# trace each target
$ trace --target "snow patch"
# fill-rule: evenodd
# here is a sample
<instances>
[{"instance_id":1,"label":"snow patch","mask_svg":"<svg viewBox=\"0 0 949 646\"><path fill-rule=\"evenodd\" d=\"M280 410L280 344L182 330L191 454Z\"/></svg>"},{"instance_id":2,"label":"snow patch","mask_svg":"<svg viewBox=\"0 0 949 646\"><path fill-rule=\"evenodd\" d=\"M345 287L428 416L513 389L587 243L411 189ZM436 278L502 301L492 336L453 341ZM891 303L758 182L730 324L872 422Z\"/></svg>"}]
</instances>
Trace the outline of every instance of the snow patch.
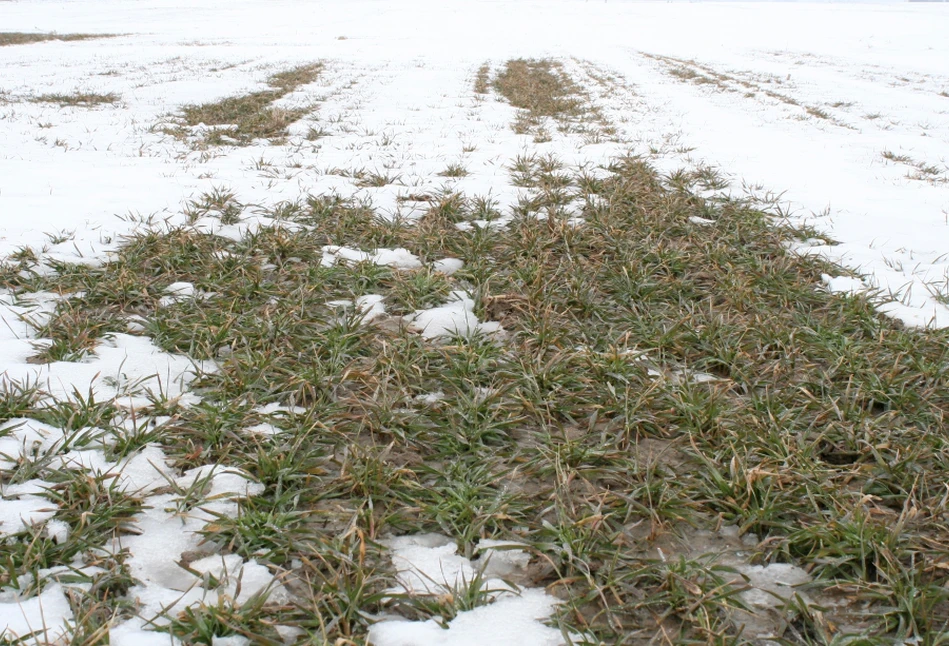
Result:
<instances>
[{"instance_id":1,"label":"snow patch","mask_svg":"<svg viewBox=\"0 0 949 646\"><path fill-rule=\"evenodd\" d=\"M859 279L847 276L831 276L827 274L822 274L822 282L826 289L833 293L840 293L848 295L853 295L867 292L867 286Z\"/></svg>"},{"instance_id":2,"label":"snow patch","mask_svg":"<svg viewBox=\"0 0 949 646\"><path fill-rule=\"evenodd\" d=\"M463 268L464 264L462 260L454 258L445 258L440 260L439 260L432 263L432 269L437 272L447 275L451 275Z\"/></svg>"},{"instance_id":3,"label":"snow patch","mask_svg":"<svg viewBox=\"0 0 949 646\"><path fill-rule=\"evenodd\" d=\"M467 587L478 575L480 569L485 604L471 610L461 612L443 628L435 619L422 622L397 619L381 621L370 628L370 641L377 646L479 646L486 644L501 646L559 646L565 643L561 630L543 624L553 614L559 600L538 589L517 590L498 577L526 567L531 556L518 543L482 540L477 547L481 557L476 564L458 554L454 541L437 533L393 538L382 542L392 550L392 560L397 572L398 586L391 592L399 594L440 596Z\"/></svg>"},{"instance_id":4,"label":"snow patch","mask_svg":"<svg viewBox=\"0 0 949 646\"><path fill-rule=\"evenodd\" d=\"M499 322L480 322L474 312L474 302L466 291L457 290L450 293L447 304L426 310L420 310L404 318L410 325L410 329L420 333L425 339L434 339L447 336L471 336L475 334L491 334L503 330Z\"/></svg>"},{"instance_id":5,"label":"snow patch","mask_svg":"<svg viewBox=\"0 0 949 646\"><path fill-rule=\"evenodd\" d=\"M67 634L67 623L73 621L73 614L62 586L58 584L51 584L39 595L26 599L18 599L11 602L0 603L0 618L5 622L5 626L0 626L0 635L7 638L23 637L35 632L31 638L16 643L31 644L49 644L56 643Z\"/></svg>"},{"instance_id":6,"label":"snow patch","mask_svg":"<svg viewBox=\"0 0 949 646\"><path fill-rule=\"evenodd\" d=\"M348 247L331 245L323 246L322 266L329 267L341 264L370 262L377 265L392 267L398 269L413 269L421 267L422 263L419 258L407 250L402 248L391 249L383 248L377 249L370 253Z\"/></svg>"}]
</instances>

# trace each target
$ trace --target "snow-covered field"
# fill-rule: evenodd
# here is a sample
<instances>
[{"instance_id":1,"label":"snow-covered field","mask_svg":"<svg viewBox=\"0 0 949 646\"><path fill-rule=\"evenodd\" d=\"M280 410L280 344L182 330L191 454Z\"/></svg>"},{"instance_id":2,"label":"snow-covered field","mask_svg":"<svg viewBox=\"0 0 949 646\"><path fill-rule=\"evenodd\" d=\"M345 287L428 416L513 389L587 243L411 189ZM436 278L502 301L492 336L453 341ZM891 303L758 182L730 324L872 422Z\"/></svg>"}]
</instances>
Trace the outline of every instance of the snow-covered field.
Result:
<instances>
[{"instance_id":1,"label":"snow-covered field","mask_svg":"<svg viewBox=\"0 0 949 646\"><path fill-rule=\"evenodd\" d=\"M830 289L881 289L887 313L915 326L949 327L949 4L642 3L569 0L374 1L234 0L0 1L0 32L112 33L111 38L0 47L0 258L30 247L47 259L96 264L146 220L180 222L186 201L213 190L231 190L241 202L269 207L307 195L333 194L365 200L392 219L414 217L424 205L410 197L450 188L494 199L503 214L524 192L511 184L508 168L519 155L552 153L569 164L592 168L630 150L666 170L709 165L727 174L732 194L750 194L822 235L809 249L860 273L864 281L827 277ZM137 521L143 533L126 540L144 618L226 594L246 597L274 583L272 574L258 562L211 556L193 561L189 573L175 565L183 552L198 550L201 529L211 516L194 513L183 524L167 487L186 489L201 477L211 482L214 513L233 513L235 496L253 495L256 485L233 471L172 472L154 446L125 461L110 463L101 450L63 452L63 467L122 472L121 486L149 493L150 508ZM84 363L31 364L34 331L22 317L41 317L56 304L51 294L27 304L0 293L0 370L9 380L37 379L52 397L88 392L94 383L99 400L122 394L124 383L153 384L171 398L187 391L191 363L160 351L143 337L117 334ZM553 132L548 142L512 131L513 107L471 92L477 68L518 57L556 57L617 130L615 137ZM279 100L286 107L312 106L311 115L293 125L287 143L197 149L163 129L182 106L265 88L265 79L284 68L319 61L325 65L320 78ZM551 614L554 599L537 590L490 605L498 617L459 618L451 631L403 622L384 624L375 634L377 646L419 644L560 644L564 636L535 621ZM10 586L0 592L0 627L21 635L45 625L52 639L72 617L60 584L49 585L38 597L22 600ZM40 481L2 487L0 536L53 517ZM442 561L470 577L470 564L429 536L417 545L391 545L409 570L420 569L430 581L446 573ZM68 441L62 429L30 420L0 438L0 459ZM112 629L112 644L169 643L135 619ZM114 93L118 100L91 107L32 100L45 94ZM201 588L201 572L220 584Z\"/></svg>"},{"instance_id":2,"label":"snow-covered field","mask_svg":"<svg viewBox=\"0 0 949 646\"><path fill-rule=\"evenodd\" d=\"M44 233L75 231L76 237L53 252L91 257L125 228L115 215L175 213L188 196L226 185L247 201L297 198L301 192L354 191L351 181L321 172L332 167L386 169L409 186L438 183L432 174L463 158L469 169L464 189L491 190L502 202L511 194L500 168L530 144L510 131L504 108L472 104L469 80L480 63L520 56L557 55L588 71L615 75L597 97L638 151L669 152L673 168L684 157L718 166L735 181L782 195L790 213L807 218L839 244L821 251L866 275L869 284L904 296L905 306L891 305L894 314L912 323L948 325L947 310L935 303L925 285L945 284L949 238L949 75L945 34L949 16L943 6L922 4L777 4L582 2L269 2L194 2L3 2L0 11L4 31L86 32L122 34L114 39L2 49L1 252L47 242ZM336 134L313 146L297 143L217 152L210 158L185 151L154 130L157 122L183 104L209 100L253 88L275 67L316 59L331 61L327 76L294 100L319 103L319 116ZM118 93L120 103L91 110L21 102L33 95L77 90ZM645 54L694 61L724 75L732 93L714 84L690 84L666 73L669 64ZM568 153L577 160L604 161L617 147L576 144ZM382 208L393 204L392 190L366 191ZM914 180L914 161L935 172ZM909 158L904 162L886 160L885 152Z\"/></svg>"}]
</instances>

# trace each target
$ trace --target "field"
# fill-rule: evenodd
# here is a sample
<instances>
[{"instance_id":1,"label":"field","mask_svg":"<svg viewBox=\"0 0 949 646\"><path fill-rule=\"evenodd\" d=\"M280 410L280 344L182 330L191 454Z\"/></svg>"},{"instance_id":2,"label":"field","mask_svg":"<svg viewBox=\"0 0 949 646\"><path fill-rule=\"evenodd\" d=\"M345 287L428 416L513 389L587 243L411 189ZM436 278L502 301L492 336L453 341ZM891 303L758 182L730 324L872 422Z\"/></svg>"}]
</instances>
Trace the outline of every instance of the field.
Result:
<instances>
[{"instance_id":1,"label":"field","mask_svg":"<svg viewBox=\"0 0 949 646\"><path fill-rule=\"evenodd\" d=\"M0 1L0 644L313 644L395 646L494 644L943 644L949 642L949 80L949 14L942 4L709 4L507 0L374 2Z\"/></svg>"}]
</instances>

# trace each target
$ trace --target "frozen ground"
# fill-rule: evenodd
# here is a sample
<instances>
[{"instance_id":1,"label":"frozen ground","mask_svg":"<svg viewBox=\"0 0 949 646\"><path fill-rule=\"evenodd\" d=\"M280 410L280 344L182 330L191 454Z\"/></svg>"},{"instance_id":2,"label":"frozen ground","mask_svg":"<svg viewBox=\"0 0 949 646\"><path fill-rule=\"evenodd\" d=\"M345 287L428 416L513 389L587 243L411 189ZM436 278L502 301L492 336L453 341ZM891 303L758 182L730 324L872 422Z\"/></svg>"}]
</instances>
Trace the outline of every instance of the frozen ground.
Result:
<instances>
[{"instance_id":1,"label":"frozen ground","mask_svg":"<svg viewBox=\"0 0 949 646\"><path fill-rule=\"evenodd\" d=\"M830 289L874 288L896 297L883 307L909 325L949 327L949 39L949 9L940 4L703 4L559 1L278 1L0 1L0 24L4 31L116 34L107 39L0 47L0 258L29 246L51 259L97 263L143 221L177 220L186 201L212 189L230 189L244 203L268 205L324 192L363 198L394 219L415 217L424 205L412 198L448 188L494 200L503 214L524 191L511 185L507 168L520 153L555 154L568 163L592 168L630 149L667 170L711 164L731 177L730 191L756 195L822 235L809 248L862 274L863 282L828 276ZM180 524L170 492L151 493L161 483L186 490L201 476L219 496L214 511L224 513L254 489L238 472L172 473L155 454L112 463L99 451L71 451L62 458L72 466L123 473L122 486L148 492L152 509L137 521L144 533L129 540L138 595L148 613L235 593L236 570L243 572L244 595L276 584L262 565L202 558L190 564L199 574L214 570L216 586L174 565L182 553L199 549L200 513ZM41 294L24 303L0 295L0 367L10 379L37 378L54 397L96 388L99 399L126 395L131 408L147 387L175 398L188 388L189 361L161 352L142 337L117 335L85 364L31 365L32 333L20 317L44 317L56 297ZM513 108L471 92L478 66L531 56L556 56L618 130L616 138L558 134L541 143L512 131ZM320 79L280 100L289 107L313 105L313 113L294 126L287 144L195 150L162 131L179 107L262 88L266 77L291 65L324 61ZM22 601L9 589L0 593L0 626L22 634L45 624L52 638L70 618L62 586L53 583L37 597ZM52 516L36 482L4 491L0 506L0 535ZM537 590L502 608L525 605L528 615L519 644L557 644L562 638L535 620L550 615L552 602ZM29 421L1 440L5 455L66 441L61 430ZM79 92L117 93L119 100L91 108L32 101L43 94ZM465 329L492 324L472 322L462 294L441 308L418 313L416 321L461 319ZM389 625L377 632L378 645L423 642L432 626ZM484 622L457 621L438 644L485 643ZM144 644L141 621L115 629L112 643Z\"/></svg>"}]
</instances>

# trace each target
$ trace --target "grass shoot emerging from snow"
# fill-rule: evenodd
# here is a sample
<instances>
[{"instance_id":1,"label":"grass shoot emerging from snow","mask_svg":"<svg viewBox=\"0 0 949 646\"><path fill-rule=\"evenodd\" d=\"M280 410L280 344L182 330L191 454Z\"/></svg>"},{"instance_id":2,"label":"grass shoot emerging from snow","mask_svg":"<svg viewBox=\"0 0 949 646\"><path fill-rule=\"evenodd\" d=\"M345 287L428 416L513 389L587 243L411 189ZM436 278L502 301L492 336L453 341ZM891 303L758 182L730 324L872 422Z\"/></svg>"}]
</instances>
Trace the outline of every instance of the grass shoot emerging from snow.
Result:
<instances>
[{"instance_id":1,"label":"grass shoot emerging from snow","mask_svg":"<svg viewBox=\"0 0 949 646\"><path fill-rule=\"evenodd\" d=\"M534 117L557 117L568 114L573 114L583 108L576 96L577 88L565 73L560 63L549 59L534 60L516 59L507 62L506 67L497 75L494 86L514 106L527 111Z\"/></svg>"},{"instance_id":2,"label":"grass shoot emerging from snow","mask_svg":"<svg viewBox=\"0 0 949 646\"><path fill-rule=\"evenodd\" d=\"M489 64L485 63L477 70L474 83L474 90L476 94L483 95L490 93L490 73L491 69Z\"/></svg>"},{"instance_id":3,"label":"grass shoot emerging from snow","mask_svg":"<svg viewBox=\"0 0 949 646\"><path fill-rule=\"evenodd\" d=\"M535 140L550 138L544 131L543 125L545 117L560 120L581 116L587 108L578 95L579 89L565 72L561 63L550 59L515 59L507 62L504 68L496 76L493 84L496 91L521 112L513 127L518 134L534 134ZM476 92L479 91L479 80L476 79Z\"/></svg>"},{"instance_id":4,"label":"grass shoot emerging from snow","mask_svg":"<svg viewBox=\"0 0 949 646\"><path fill-rule=\"evenodd\" d=\"M267 81L269 89L223 99L213 102L185 106L182 110L183 126L192 127L202 125L212 127L203 137L203 142L210 145L230 144L235 145L246 145L256 139L268 139L277 143L285 136L287 127L310 112L310 108L283 108L272 104L304 85L315 82L323 66L320 62L289 69L270 76ZM182 137L188 133L183 129L179 133Z\"/></svg>"},{"instance_id":5,"label":"grass shoot emerging from snow","mask_svg":"<svg viewBox=\"0 0 949 646\"><path fill-rule=\"evenodd\" d=\"M510 168L514 182L530 191L506 227L456 226L482 217L486 206L460 195L439 201L412 227L382 221L362 203L316 196L271 210L272 224L223 238L194 227L209 218L240 224L244 207L225 191L194 202L193 226L142 232L102 267L59 264L50 272L28 253L6 264L0 285L16 294L44 291L65 295L43 330L51 341L43 360L68 359L96 349L94 340L117 330L102 321L133 321L163 349L218 364L194 384L203 402L187 407L154 393L152 409L136 411L141 436L126 432L120 402L97 402L91 397L40 406L36 387L7 383L0 397L3 418L31 417L78 430L71 443L101 442L127 453L156 441L181 471L211 463L244 470L265 487L233 516L214 519L202 532L210 550L268 563L293 595L293 603L201 606L174 617L167 630L191 643L208 643L212 635L241 634L257 643L276 643L275 624L295 626L316 643L364 643L373 616L387 610L414 619L449 620L463 609L490 601L484 594L387 597L394 575L377 541L388 535L433 531L456 537L461 554L472 557L479 538L513 539L530 545L533 564L511 582L521 586L545 586L564 601L555 622L603 643L739 643L750 616L767 622L786 643L825 643L862 635L866 644L932 636L949 629L946 417L949 407L947 332L912 332L878 315L864 297L831 295L816 288L823 274L842 270L787 251L786 240L812 234L783 228L744 202L698 198L697 176L682 172L663 178L639 158L621 158L599 175L565 169L556 158L523 156ZM58 479L47 496L72 531L62 544L47 539L38 526L9 538L0 584L77 557L94 558L94 544L128 531L141 499L109 490L109 483L53 469L51 455L33 455L3 469L3 483ZM789 563L808 569L817 581L767 614L743 601L744 579L720 562L740 550L749 564ZM501 322L505 334L427 339L413 330L406 316L445 303L453 289L471 294L478 319ZM553 68L521 62L501 73L497 88L515 104L548 116L574 109ZM120 557L101 565L108 579L76 599L76 635L135 610ZM417 269L397 269L368 262L323 263L325 245L408 249L423 262ZM382 295L386 312L376 317L339 304L371 294ZM698 538L730 525L745 542L702 547ZM545 99L519 99L523 82L552 85ZM429 265L447 256L466 263L449 277ZM194 297L166 300L168 285L193 283ZM198 488L181 494L181 513L204 503ZM270 80L277 94L297 82ZM276 429L271 435L250 431L263 423Z\"/></svg>"},{"instance_id":6,"label":"grass shoot emerging from snow","mask_svg":"<svg viewBox=\"0 0 949 646\"><path fill-rule=\"evenodd\" d=\"M805 120L808 116L827 121L837 126L848 128L852 128L831 113L827 108L845 108L850 106L848 102L839 101L824 107L811 105L805 105L788 93L789 88L778 91L773 86L780 87L788 83L790 78L771 77L764 80L747 76L739 72L728 74L694 60L654 54L643 54L648 58L659 62L668 74L679 81L712 88L721 92L741 94L745 98L762 101L773 100L795 109L802 109L803 113L796 115L801 120Z\"/></svg>"},{"instance_id":7,"label":"grass shoot emerging from snow","mask_svg":"<svg viewBox=\"0 0 949 646\"><path fill-rule=\"evenodd\" d=\"M56 103L63 107L94 107L105 104L114 104L120 100L120 96L114 93L102 93L87 91L78 91L69 94L61 93L44 94L30 97L30 101L41 103Z\"/></svg>"},{"instance_id":8,"label":"grass shoot emerging from snow","mask_svg":"<svg viewBox=\"0 0 949 646\"><path fill-rule=\"evenodd\" d=\"M615 130L591 102L581 87L573 81L562 63L553 59L514 59L507 61L503 69L497 73L493 82L493 88L509 103L520 110L512 127L517 134L532 134L535 143L542 143L550 140L550 128L555 127L562 131L584 133L589 143L598 143L604 137L615 136ZM482 65L476 76L474 87L476 93L487 92L486 76L489 68Z\"/></svg>"},{"instance_id":9,"label":"grass shoot emerging from snow","mask_svg":"<svg viewBox=\"0 0 949 646\"><path fill-rule=\"evenodd\" d=\"M887 150L880 154L885 160L911 167L911 171L907 174L907 178L917 180L928 182L934 184L942 184L949 183L949 165L943 163L941 166L916 159L908 155Z\"/></svg>"},{"instance_id":10,"label":"grass shoot emerging from snow","mask_svg":"<svg viewBox=\"0 0 949 646\"><path fill-rule=\"evenodd\" d=\"M81 33L69 34L41 33L19 32L0 32L0 46L7 46L36 43L50 41L63 41L67 42L93 39L114 37L114 34L85 34Z\"/></svg>"}]
</instances>

